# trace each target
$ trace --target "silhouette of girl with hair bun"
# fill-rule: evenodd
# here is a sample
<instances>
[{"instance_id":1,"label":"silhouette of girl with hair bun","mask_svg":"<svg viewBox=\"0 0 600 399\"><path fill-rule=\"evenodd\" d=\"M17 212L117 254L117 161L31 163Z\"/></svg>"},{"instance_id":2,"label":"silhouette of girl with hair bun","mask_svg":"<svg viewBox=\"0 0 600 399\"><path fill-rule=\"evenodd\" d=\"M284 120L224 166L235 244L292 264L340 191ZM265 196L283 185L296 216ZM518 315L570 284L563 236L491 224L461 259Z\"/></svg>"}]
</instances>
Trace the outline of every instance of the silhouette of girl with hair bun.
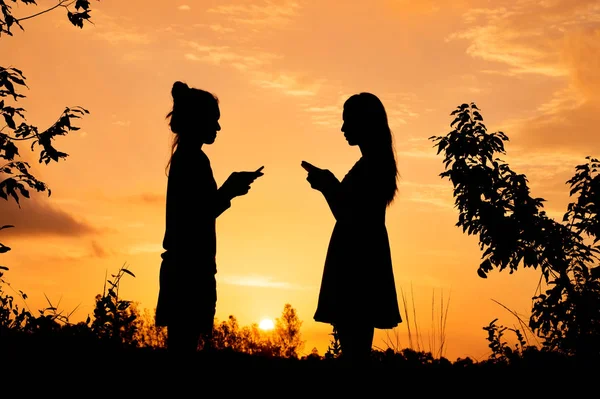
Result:
<instances>
[{"instance_id":1,"label":"silhouette of girl with hair bun","mask_svg":"<svg viewBox=\"0 0 600 399\"><path fill-rule=\"evenodd\" d=\"M385 109L379 98L372 94L363 92L349 97L344 105L342 131L349 145L359 147L362 155L340 183L330 170L318 168L305 161L301 164L308 172L307 179L312 188L322 193L336 221L327 252L317 308L314 317L317 322L331 323L336 330L340 341L342 356L353 363L363 364L369 360L375 328L389 329L398 325L401 321L393 272L389 241L385 223L387 207L392 203L397 191L397 178L398 174L392 138Z\"/></svg>"},{"instance_id":2,"label":"silhouette of girl with hair bun","mask_svg":"<svg viewBox=\"0 0 600 399\"><path fill-rule=\"evenodd\" d=\"M201 337L206 347L210 347L217 299L216 284L216 218L229 208L233 198L247 194L253 181L262 175L262 167L253 172L233 172L219 189L214 178L209 159L202 149L203 145L213 144L221 127L219 123L220 116L219 101L213 94L178 81L172 87L173 107L167 116L174 139L170 158L166 197L166 225L163 242L162 262L160 269L160 285L156 311L155 325L167 327L167 347L169 351L180 353L192 353L196 351Z\"/></svg>"}]
</instances>

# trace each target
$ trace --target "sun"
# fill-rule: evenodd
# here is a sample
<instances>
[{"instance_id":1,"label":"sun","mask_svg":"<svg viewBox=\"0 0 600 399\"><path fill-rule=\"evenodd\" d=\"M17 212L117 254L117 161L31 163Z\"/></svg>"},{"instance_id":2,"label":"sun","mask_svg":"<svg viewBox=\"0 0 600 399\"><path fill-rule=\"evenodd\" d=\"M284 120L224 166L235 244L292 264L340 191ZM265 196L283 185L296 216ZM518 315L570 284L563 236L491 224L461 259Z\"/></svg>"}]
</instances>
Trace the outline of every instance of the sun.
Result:
<instances>
[{"instance_id":1,"label":"sun","mask_svg":"<svg viewBox=\"0 0 600 399\"><path fill-rule=\"evenodd\" d=\"M262 320L261 320L259 324L259 328L262 330L266 331L271 330L274 328L274 324L273 320L266 318Z\"/></svg>"}]
</instances>

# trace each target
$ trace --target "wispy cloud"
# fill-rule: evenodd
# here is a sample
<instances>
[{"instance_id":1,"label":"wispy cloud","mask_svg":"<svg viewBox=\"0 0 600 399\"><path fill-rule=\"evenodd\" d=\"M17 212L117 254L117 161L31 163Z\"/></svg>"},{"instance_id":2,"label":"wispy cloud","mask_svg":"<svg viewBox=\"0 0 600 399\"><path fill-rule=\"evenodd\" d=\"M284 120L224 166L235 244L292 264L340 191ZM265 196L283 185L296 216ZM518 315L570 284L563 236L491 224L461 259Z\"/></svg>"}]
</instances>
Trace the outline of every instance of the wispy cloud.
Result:
<instances>
[{"instance_id":1,"label":"wispy cloud","mask_svg":"<svg viewBox=\"0 0 600 399\"><path fill-rule=\"evenodd\" d=\"M327 98L316 98L314 103L306 103L303 108L305 112L309 114L312 121L315 125L337 128L341 127L343 104L354 93L350 93L348 89L341 87L332 87L331 83L324 80L315 88L321 89L321 87L327 85L330 92L343 93L345 94L335 96L329 104L326 103ZM387 92L380 96L380 98L386 109L390 126L393 129L401 125L407 124L409 120L416 118L420 115L413 110L415 105L418 101L416 95L409 93L399 93Z\"/></svg>"},{"instance_id":2,"label":"wispy cloud","mask_svg":"<svg viewBox=\"0 0 600 399\"><path fill-rule=\"evenodd\" d=\"M402 198L408 201L427 205L450 210L454 208L454 200L452 196L452 186L449 182L433 184L434 183L420 183L402 180L400 183L400 188L402 192Z\"/></svg>"},{"instance_id":3,"label":"wispy cloud","mask_svg":"<svg viewBox=\"0 0 600 399\"><path fill-rule=\"evenodd\" d=\"M600 139L596 127L600 122L600 79L597 72L600 61L600 2L593 0L572 1L568 0L538 1L524 0L520 1L498 1L496 8L474 8L465 14L464 19L469 27L450 36L448 40L464 40L468 42L467 55L496 63L499 68L486 68L485 74L493 73L520 78L533 75L558 87L550 97L542 100L537 106L532 108L529 117L510 120L506 124L511 130L507 132L516 145L531 149L537 153L551 156L551 152L578 154L600 145Z\"/></svg>"},{"instance_id":4,"label":"wispy cloud","mask_svg":"<svg viewBox=\"0 0 600 399\"><path fill-rule=\"evenodd\" d=\"M209 29L214 32L222 34L232 33L236 31L236 29L230 26L225 26L219 23L214 23L210 24L197 24L193 26L198 27L205 27Z\"/></svg>"},{"instance_id":5,"label":"wispy cloud","mask_svg":"<svg viewBox=\"0 0 600 399\"><path fill-rule=\"evenodd\" d=\"M98 39L106 41L114 45L122 44L143 45L150 44L152 40L151 36L136 26L134 21L121 17L108 14L99 9L94 9L94 16L93 20L95 25L93 30L84 29L84 32L88 32Z\"/></svg>"},{"instance_id":6,"label":"wispy cloud","mask_svg":"<svg viewBox=\"0 0 600 399\"><path fill-rule=\"evenodd\" d=\"M125 42L133 44L147 44L151 42L150 38L147 34L130 31L120 30L114 30L110 31L105 31L97 33L97 37L107 41L114 44Z\"/></svg>"},{"instance_id":7,"label":"wispy cloud","mask_svg":"<svg viewBox=\"0 0 600 399\"><path fill-rule=\"evenodd\" d=\"M191 7L188 5L181 5L177 7L178 10L183 11L187 11L191 10Z\"/></svg>"},{"instance_id":8,"label":"wispy cloud","mask_svg":"<svg viewBox=\"0 0 600 399\"><path fill-rule=\"evenodd\" d=\"M201 62L213 65L228 66L246 74L250 82L262 88L276 90L286 95L293 96L313 96L317 94L323 81L314 79L290 71L280 70L275 70L274 61L282 59L281 55L259 50L245 50L228 46L207 45L189 40L186 44L189 50L184 56L188 61Z\"/></svg>"},{"instance_id":9,"label":"wispy cloud","mask_svg":"<svg viewBox=\"0 0 600 399\"><path fill-rule=\"evenodd\" d=\"M208 12L223 16L228 21L234 25L247 25L254 29L271 28L285 26L291 22L293 17L297 16L300 8L299 3L292 1L282 1L278 2L268 1L255 1L251 2L247 1L243 4L236 4L222 5L209 9Z\"/></svg>"},{"instance_id":10,"label":"wispy cloud","mask_svg":"<svg viewBox=\"0 0 600 399\"><path fill-rule=\"evenodd\" d=\"M185 54L185 58L191 61L198 61L215 65L228 65L241 71L252 71L256 72L257 69L271 64L273 60L281 57L271 53L260 51L245 51L237 50L229 46L204 45L193 41L189 41L185 43L191 51Z\"/></svg>"},{"instance_id":11,"label":"wispy cloud","mask_svg":"<svg viewBox=\"0 0 600 399\"><path fill-rule=\"evenodd\" d=\"M252 82L260 87L278 90L287 95L299 97L308 96L315 96L318 92L322 82L308 78L302 78L301 76L288 73L261 72L255 73L255 76Z\"/></svg>"},{"instance_id":12,"label":"wispy cloud","mask_svg":"<svg viewBox=\"0 0 600 399\"><path fill-rule=\"evenodd\" d=\"M231 285L268 288L281 289L285 289L287 290L292 289L299 290L312 289L315 287L301 286L293 283L281 281L277 281L268 276L254 275L223 275L220 279L223 283Z\"/></svg>"},{"instance_id":13,"label":"wispy cloud","mask_svg":"<svg viewBox=\"0 0 600 399\"><path fill-rule=\"evenodd\" d=\"M447 40L465 39L470 42L466 52L471 56L504 64L509 67L505 72L513 75L522 74L535 74L553 77L563 77L568 75L569 71L562 58L564 33L573 27L598 22L600 14L600 9L597 1L589 0L576 1L562 0L543 2L526 0L526 1L511 2L505 6L493 8L473 8L464 15L465 22L473 26L449 36Z\"/></svg>"},{"instance_id":14,"label":"wispy cloud","mask_svg":"<svg viewBox=\"0 0 600 399\"><path fill-rule=\"evenodd\" d=\"M126 253L130 255L134 255L150 253L160 253L164 251L160 243L152 242L147 243L141 243L133 245L127 248Z\"/></svg>"}]
</instances>

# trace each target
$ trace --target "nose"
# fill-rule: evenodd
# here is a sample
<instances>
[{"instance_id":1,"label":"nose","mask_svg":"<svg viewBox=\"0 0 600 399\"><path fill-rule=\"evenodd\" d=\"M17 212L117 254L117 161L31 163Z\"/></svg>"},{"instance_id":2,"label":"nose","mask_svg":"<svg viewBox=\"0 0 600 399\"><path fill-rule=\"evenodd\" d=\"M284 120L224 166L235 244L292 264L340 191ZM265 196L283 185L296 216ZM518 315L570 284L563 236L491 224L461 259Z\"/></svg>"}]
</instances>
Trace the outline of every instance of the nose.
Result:
<instances>
[{"instance_id":1,"label":"nose","mask_svg":"<svg viewBox=\"0 0 600 399\"><path fill-rule=\"evenodd\" d=\"M221 127L219 123L217 122L216 130L219 131L221 130Z\"/></svg>"}]
</instances>

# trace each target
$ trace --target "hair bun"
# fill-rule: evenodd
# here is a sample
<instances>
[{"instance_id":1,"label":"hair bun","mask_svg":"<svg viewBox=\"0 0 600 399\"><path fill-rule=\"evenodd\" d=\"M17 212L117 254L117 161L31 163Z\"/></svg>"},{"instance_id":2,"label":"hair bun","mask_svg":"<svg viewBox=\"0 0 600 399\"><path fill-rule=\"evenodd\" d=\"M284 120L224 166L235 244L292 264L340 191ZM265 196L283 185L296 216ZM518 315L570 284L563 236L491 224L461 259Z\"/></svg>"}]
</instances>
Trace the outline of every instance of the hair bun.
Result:
<instances>
[{"instance_id":1,"label":"hair bun","mask_svg":"<svg viewBox=\"0 0 600 399\"><path fill-rule=\"evenodd\" d=\"M181 98L189 89L188 85L187 84L180 81L176 81L173 85L171 92L172 96L174 100Z\"/></svg>"}]
</instances>

